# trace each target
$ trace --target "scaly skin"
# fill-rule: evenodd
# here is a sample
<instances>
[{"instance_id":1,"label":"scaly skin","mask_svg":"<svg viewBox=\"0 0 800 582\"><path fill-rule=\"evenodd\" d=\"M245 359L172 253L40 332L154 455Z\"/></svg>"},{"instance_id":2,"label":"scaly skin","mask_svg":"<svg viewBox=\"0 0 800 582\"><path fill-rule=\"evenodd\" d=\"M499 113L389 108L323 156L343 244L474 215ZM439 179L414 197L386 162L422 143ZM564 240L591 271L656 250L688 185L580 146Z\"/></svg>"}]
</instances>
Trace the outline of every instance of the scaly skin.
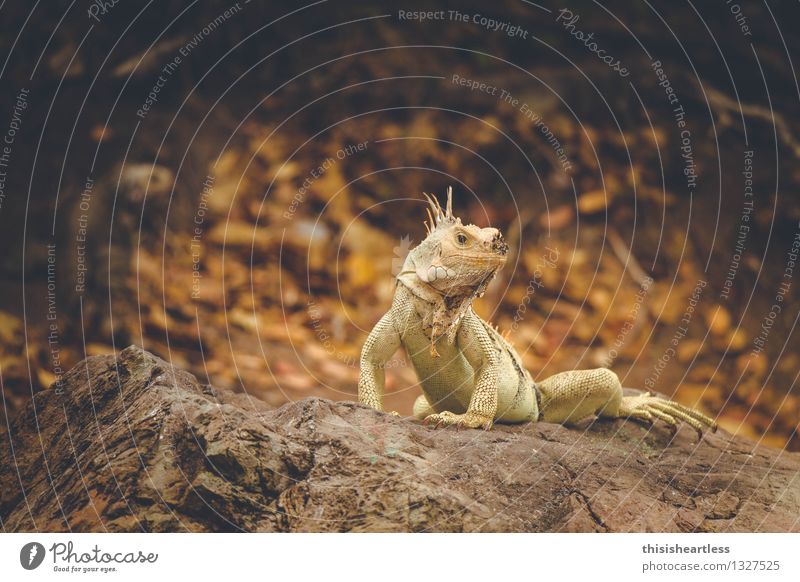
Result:
<instances>
[{"instance_id":1,"label":"scaly skin","mask_svg":"<svg viewBox=\"0 0 800 582\"><path fill-rule=\"evenodd\" d=\"M377 323L364 344L360 359L359 401L382 412L385 364L400 346L404 347L418 375L423 393L414 404L414 416L434 425L490 429L494 422L515 423L538 421L571 424L593 415L612 418L628 417L647 422L661 420L674 427L682 420L700 432L707 426L716 431L716 423L704 414L675 402L649 394L625 397L616 373L604 368L563 372L535 384L514 348L490 325L475 314L471 305L474 298L480 296L505 262L507 247L497 229L463 225L452 213L452 193L449 189L446 211L433 199L428 196L430 225L427 238L410 253L398 278L392 307Z\"/></svg>"}]
</instances>

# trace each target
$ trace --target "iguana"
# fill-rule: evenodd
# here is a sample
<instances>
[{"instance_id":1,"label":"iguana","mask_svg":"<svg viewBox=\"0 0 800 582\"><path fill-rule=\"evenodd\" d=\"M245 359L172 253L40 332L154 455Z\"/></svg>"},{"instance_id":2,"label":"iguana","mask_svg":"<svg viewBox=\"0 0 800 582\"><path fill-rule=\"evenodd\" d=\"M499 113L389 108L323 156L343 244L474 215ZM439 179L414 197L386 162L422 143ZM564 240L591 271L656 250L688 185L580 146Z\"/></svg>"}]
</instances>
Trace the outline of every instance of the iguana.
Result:
<instances>
[{"instance_id":1,"label":"iguana","mask_svg":"<svg viewBox=\"0 0 800 582\"><path fill-rule=\"evenodd\" d=\"M682 420L701 432L707 426L716 431L715 421L697 410L648 393L625 397L617 374L607 368L567 371L535 383L515 349L495 328L483 320L473 311L472 301L481 296L506 261L508 246L498 229L465 225L453 215L451 187L444 210L435 197L424 194L428 203L427 237L409 253L398 276L392 306L369 334L361 352L358 391L359 402L383 411L384 365L401 345L405 348L419 378L423 393L414 403L413 416L437 427L451 425L462 427L490 429L494 423L518 423L538 421L571 424L593 415L610 418L629 417L648 422L661 420L674 427Z\"/></svg>"}]
</instances>

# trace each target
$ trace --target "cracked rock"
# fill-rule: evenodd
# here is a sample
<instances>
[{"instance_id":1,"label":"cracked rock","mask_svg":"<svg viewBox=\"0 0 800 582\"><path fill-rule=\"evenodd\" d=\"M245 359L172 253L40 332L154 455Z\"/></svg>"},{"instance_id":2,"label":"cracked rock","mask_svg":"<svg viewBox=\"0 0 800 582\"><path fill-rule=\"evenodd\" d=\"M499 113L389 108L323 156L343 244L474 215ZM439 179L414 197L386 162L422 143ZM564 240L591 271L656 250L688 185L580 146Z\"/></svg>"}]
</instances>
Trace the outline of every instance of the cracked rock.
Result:
<instances>
[{"instance_id":1,"label":"cracked rock","mask_svg":"<svg viewBox=\"0 0 800 582\"><path fill-rule=\"evenodd\" d=\"M694 430L683 426L674 437L666 427L648 427L625 420L585 422L576 427L543 424L496 427L492 430L435 430L409 419L391 417L351 402L306 399L273 409L255 398L202 386L193 376L134 346L118 355L88 357L65 376L60 390L41 391L19 412L0 442L0 523L4 531L682 531L800 531L800 454L773 450L725 434L705 435L699 444Z\"/></svg>"}]
</instances>

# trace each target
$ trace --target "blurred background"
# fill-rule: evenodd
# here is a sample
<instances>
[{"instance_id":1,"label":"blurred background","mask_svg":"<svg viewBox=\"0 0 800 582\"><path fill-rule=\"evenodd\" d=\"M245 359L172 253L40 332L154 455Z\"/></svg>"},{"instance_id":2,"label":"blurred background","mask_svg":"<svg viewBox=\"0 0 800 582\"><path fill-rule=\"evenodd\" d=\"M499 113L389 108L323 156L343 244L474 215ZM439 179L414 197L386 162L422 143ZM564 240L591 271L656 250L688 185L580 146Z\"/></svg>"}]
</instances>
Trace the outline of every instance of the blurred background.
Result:
<instances>
[{"instance_id":1,"label":"blurred background","mask_svg":"<svg viewBox=\"0 0 800 582\"><path fill-rule=\"evenodd\" d=\"M407 252L424 237L422 191L443 195L453 185L455 210L465 222L500 227L512 247L510 262L475 309L506 332L536 379L573 368L612 367L628 386L653 389L718 416L723 428L771 446L799 450L797 251L800 247L800 145L797 2L708 2L466 2L350 3L327 1L282 6L263 2L5 2L0 23L0 377L6 419L38 390L58 389L59 376L86 357L139 344L208 383L242 392L276 405L308 396L355 400L360 345L392 300L393 277ZM387 374L386 406L407 415L420 388L403 354L399 352Z\"/></svg>"}]
</instances>

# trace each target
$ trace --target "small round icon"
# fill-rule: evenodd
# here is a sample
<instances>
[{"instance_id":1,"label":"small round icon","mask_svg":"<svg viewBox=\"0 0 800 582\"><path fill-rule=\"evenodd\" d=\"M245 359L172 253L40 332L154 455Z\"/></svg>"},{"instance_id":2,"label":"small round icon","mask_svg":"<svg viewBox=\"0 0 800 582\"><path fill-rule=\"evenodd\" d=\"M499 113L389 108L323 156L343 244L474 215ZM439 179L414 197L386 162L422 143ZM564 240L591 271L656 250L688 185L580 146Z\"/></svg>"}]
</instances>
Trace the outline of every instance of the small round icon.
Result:
<instances>
[{"instance_id":1,"label":"small round icon","mask_svg":"<svg viewBox=\"0 0 800 582\"><path fill-rule=\"evenodd\" d=\"M20 562L23 568L27 570L33 570L40 566L45 557L45 549L43 545L37 542L30 542L23 546L20 552Z\"/></svg>"}]
</instances>

